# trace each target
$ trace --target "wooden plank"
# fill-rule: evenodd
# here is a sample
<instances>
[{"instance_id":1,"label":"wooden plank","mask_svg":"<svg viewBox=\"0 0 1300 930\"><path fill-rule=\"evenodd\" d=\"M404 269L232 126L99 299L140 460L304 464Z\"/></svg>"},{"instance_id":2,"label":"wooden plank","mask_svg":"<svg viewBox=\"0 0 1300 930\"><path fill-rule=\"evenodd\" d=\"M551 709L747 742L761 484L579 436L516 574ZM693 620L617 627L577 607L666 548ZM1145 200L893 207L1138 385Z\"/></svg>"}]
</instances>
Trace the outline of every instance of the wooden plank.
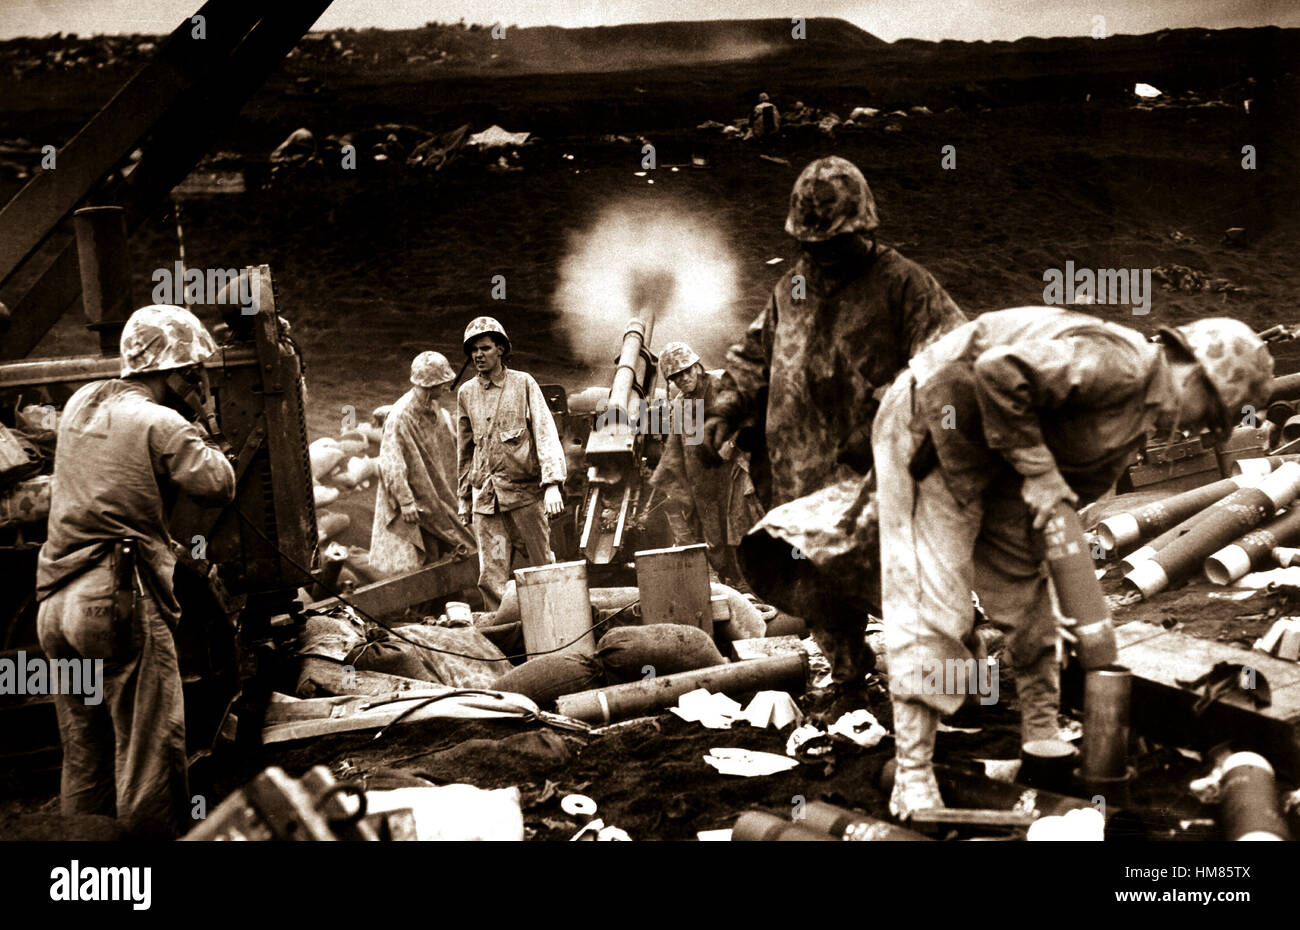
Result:
<instances>
[{"instance_id":1,"label":"wooden plank","mask_svg":"<svg viewBox=\"0 0 1300 930\"><path fill-rule=\"evenodd\" d=\"M349 673L344 673L344 663L316 656L303 656L300 661L300 673L296 689L297 697L305 698L351 694L379 696L400 692L426 689L435 683L375 671L354 669Z\"/></svg>"},{"instance_id":2,"label":"wooden plank","mask_svg":"<svg viewBox=\"0 0 1300 930\"><path fill-rule=\"evenodd\" d=\"M1262 652L1202 639L1172 631L1163 631L1158 635L1120 647L1118 661L1143 678L1179 690L1178 680L1195 680L1208 672L1216 663L1227 662L1249 666L1267 679L1271 692L1272 706L1256 710L1254 701L1236 690L1219 699L1223 703L1287 722L1300 721L1300 664L1277 659Z\"/></svg>"},{"instance_id":3,"label":"wooden plank","mask_svg":"<svg viewBox=\"0 0 1300 930\"><path fill-rule=\"evenodd\" d=\"M1266 757L1283 777L1300 779L1300 666L1258 652L1162 629L1151 624L1129 623L1117 629L1120 663L1134 672L1131 708L1133 731L1168 745L1182 746L1203 751L1225 741L1237 749L1257 751ZM1222 661L1252 667L1270 683L1271 707L1257 709L1248 697L1233 691L1210 704L1199 716L1193 709L1201 693L1179 686L1177 680L1196 680ZM1064 697L1076 708L1082 707L1083 676L1075 669L1062 679Z\"/></svg>"},{"instance_id":4,"label":"wooden plank","mask_svg":"<svg viewBox=\"0 0 1300 930\"><path fill-rule=\"evenodd\" d=\"M408 606L425 601L458 593L477 584L478 565L476 557L453 555L411 572L358 588L346 599L349 603L373 617L383 618L399 614ZM339 605L339 598L329 598L306 605L306 610L325 610Z\"/></svg>"},{"instance_id":5,"label":"wooden plank","mask_svg":"<svg viewBox=\"0 0 1300 930\"><path fill-rule=\"evenodd\" d=\"M1127 646L1162 635L1166 632L1163 627L1153 624L1138 621L1134 621L1120 626L1115 630L1117 645L1121 649Z\"/></svg>"},{"instance_id":6,"label":"wooden plank","mask_svg":"<svg viewBox=\"0 0 1300 930\"><path fill-rule=\"evenodd\" d=\"M635 561L641 611L644 624L677 623L696 626L712 636L712 591L708 578L707 547L701 544L635 552Z\"/></svg>"},{"instance_id":7,"label":"wooden plank","mask_svg":"<svg viewBox=\"0 0 1300 930\"><path fill-rule=\"evenodd\" d=\"M989 809L937 808L913 811L911 817L913 825L958 825L1026 828L1041 816L1036 812L1031 813Z\"/></svg>"},{"instance_id":8,"label":"wooden plank","mask_svg":"<svg viewBox=\"0 0 1300 930\"><path fill-rule=\"evenodd\" d=\"M263 744L380 728L389 725L401 717L405 723L434 719L517 719L536 712L536 707L524 696L501 693L499 699L480 694L456 695L421 708L417 701L446 694L457 690L435 687L431 690L404 692L393 696L395 703L360 699L356 697L314 699L300 702L274 702L269 705L262 732Z\"/></svg>"},{"instance_id":9,"label":"wooden plank","mask_svg":"<svg viewBox=\"0 0 1300 930\"><path fill-rule=\"evenodd\" d=\"M259 5L248 0L210 0L200 11L205 17L205 31L201 41L194 35L194 27L188 19L176 27L149 63L134 75L57 153L57 170L38 171L10 202L0 209L0 279L8 279L16 266L81 202L91 188L150 133L169 109L183 104L205 80L220 85L222 67L235 47L257 20Z\"/></svg>"}]
</instances>

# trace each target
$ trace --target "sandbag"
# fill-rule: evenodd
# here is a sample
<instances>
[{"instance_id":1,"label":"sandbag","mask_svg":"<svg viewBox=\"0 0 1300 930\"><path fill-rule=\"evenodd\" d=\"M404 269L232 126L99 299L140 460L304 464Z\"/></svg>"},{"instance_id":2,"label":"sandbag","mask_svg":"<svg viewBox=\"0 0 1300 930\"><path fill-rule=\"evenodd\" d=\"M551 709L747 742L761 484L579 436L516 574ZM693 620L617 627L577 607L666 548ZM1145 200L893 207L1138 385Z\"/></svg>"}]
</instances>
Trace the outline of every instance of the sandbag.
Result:
<instances>
[{"instance_id":1,"label":"sandbag","mask_svg":"<svg viewBox=\"0 0 1300 930\"><path fill-rule=\"evenodd\" d=\"M297 656L316 656L342 661L353 649L365 642L365 631L364 622L354 615L340 608L337 614L325 613L307 614L303 632L299 634Z\"/></svg>"},{"instance_id":2,"label":"sandbag","mask_svg":"<svg viewBox=\"0 0 1300 930\"><path fill-rule=\"evenodd\" d=\"M521 694L544 706L551 706L559 696L605 686L605 671L601 664L590 656L577 654L550 654L536 657L509 671L496 680L492 688L499 691Z\"/></svg>"},{"instance_id":3,"label":"sandbag","mask_svg":"<svg viewBox=\"0 0 1300 930\"><path fill-rule=\"evenodd\" d=\"M372 447L374 447L373 451L378 452L377 447L381 444L382 438L382 429L372 423L359 423L354 432L358 433L365 438L368 444L368 450Z\"/></svg>"},{"instance_id":4,"label":"sandbag","mask_svg":"<svg viewBox=\"0 0 1300 930\"><path fill-rule=\"evenodd\" d=\"M309 447L309 456L313 480L319 481L328 476L342 461L345 455L343 451L332 438L322 438L311 443Z\"/></svg>"},{"instance_id":5,"label":"sandbag","mask_svg":"<svg viewBox=\"0 0 1300 930\"><path fill-rule=\"evenodd\" d=\"M11 487L0 491L0 526L27 524L41 524L47 520L50 509L50 494L52 475L41 475L36 477L17 482Z\"/></svg>"},{"instance_id":6,"label":"sandbag","mask_svg":"<svg viewBox=\"0 0 1300 930\"><path fill-rule=\"evenodd\" d=\"M348 530L351 521L347 514L324 512L319 512L317 516L318 538L318 545L322 545L326 542L342 534Z\"/></svg>"},{"instance_id":7,"label":"sandbag","mask_svg":"<svg viewBox=\"0 0 1300 930\"><path fill-rule=\"evenodd\" d=\"M350 546L345 565L359 581L360 584L371 584L382 580L384 575L370 564L370 552L357 546Z\"/></svg>"},{"instance_id":8,"label":"sandbag","mask_svg":"<svg viewBox=\"0 0 1300 930\"><path fill-rule=\"evenodd\" d=\"M493 626L520 621L521 615L516 582L512 579L506 583L499 606L492 621Z\"/></svg>"},{"instance_id":9,"label":"sandbag","mask_svg":"<svg viewBox=\"0 0 1300 930\"><path fill-rule=\"evenodd\" d=\"M698 628L679 624L653 624L644 626L616 628L605 634L597 645L596 657L612 683L646 680L652 668L654 677L724 664L725 660L708 634Z\"/></svg>"},{"instance_id":10,"label":"sandbag","mask_svg":"<svg viewBox=\"0 0 1300 930\"><path fill-rule=\"evenodd\" d=\"M365 434L358 430L352 430L342 434L337 440L338 447L343 450L345 457L356 456L364 456L368 453L369 440Z\"/></svg>"},{"instance_id":11,"label":"sandbag","mask_svg":"<svg viewBox=\"0 0 1300 930\"><path fill-rule=\"evenodd\" d=\"M730 621L721 627L725 632L725 638L731 641L742 639L762 638L766 636L767 625L757 607L747 598L734 588L718 583L711 583L711 592L713 596L726 596L730 613Z\"/></svg>"},{"instance_id":12,"label":"sandbag","mask_svg":"<svg viewBox=\"0 0 1300 930\"><path fill-rule=\"evenodd\" d=\"M396 629L405 638L441 651L434 651L412 643L377 634L383 638L357 657L355 664L358 669L367 669L440 683L454 688L489 689L510 665L504 654L475 628L443 628L409 623Z\"/></svg>"}]
</instances>

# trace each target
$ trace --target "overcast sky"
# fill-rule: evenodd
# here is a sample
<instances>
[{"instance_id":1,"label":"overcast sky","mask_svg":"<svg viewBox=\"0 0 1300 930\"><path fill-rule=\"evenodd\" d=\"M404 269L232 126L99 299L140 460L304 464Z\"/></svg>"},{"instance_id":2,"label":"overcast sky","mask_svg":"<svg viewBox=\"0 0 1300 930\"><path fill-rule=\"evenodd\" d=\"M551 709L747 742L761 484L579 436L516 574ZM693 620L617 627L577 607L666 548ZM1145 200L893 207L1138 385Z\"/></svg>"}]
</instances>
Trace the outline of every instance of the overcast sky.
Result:
<instances>
[{"instance_id":1,"label":"overcast sky","mask_svg":"<svg viewBox=\"0 0 1300 930\"><path fill-rule=\"evenodd\" d=\"M1265 25L1300 26L1300 0L729 0L724 4L694 0L336 0L316 24L317 29L353 27L412 28L433 20L532 25L586 26L691 19L835 16L843 18L886 40L908 37L927 39L1013 39L1028 35L1090 35L1095 16L1104 16L1107 34L1144 33L1164 28L1195 27L1222 28ZM0 38L59 33L167 33L202 5L201 0L0 0Z\"/></svg>"}]
</instances>

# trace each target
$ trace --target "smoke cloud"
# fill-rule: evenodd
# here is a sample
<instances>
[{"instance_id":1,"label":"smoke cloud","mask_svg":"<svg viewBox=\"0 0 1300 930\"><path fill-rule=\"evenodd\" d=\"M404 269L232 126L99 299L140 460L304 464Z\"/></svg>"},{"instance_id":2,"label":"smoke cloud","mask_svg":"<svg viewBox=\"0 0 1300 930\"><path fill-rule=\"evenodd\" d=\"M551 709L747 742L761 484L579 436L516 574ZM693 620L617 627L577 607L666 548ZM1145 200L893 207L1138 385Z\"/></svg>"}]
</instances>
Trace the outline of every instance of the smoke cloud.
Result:
<instances>
[{"instance_id":1,"label":"smoke cloud","mask_svg":"<svg viewBox=\"0 0 1300 930\"><path fill-rule=\"evenodd\" d=\"M591 227L572 236L554 298L565 334L576 357L592 367L596 384L611 376L627 322L646 306L657 308L649 349L657 355L669 341L688 341L710 369L724 366L726 347L738 340L748 322L738 306L737 264L719 231L706 218L686 208L620 203L605 208Z\"/></svg>"}]
</instances>

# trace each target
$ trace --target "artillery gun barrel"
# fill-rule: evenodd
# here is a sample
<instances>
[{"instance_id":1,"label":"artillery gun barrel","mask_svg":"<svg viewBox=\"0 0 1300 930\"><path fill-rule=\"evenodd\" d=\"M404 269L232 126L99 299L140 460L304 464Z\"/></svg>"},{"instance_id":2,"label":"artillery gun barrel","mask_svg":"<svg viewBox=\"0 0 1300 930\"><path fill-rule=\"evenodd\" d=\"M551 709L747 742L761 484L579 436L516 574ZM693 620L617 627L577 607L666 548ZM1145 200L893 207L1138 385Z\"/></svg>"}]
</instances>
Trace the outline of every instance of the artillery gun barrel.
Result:
<instances>
[{"instance_id":1,"label":"artillery gun barrel","mask_svg":"<svg viewBox=\"0 0 1300 930\"><path fill-rule=\"evenodd\" d=\"M606 422L626 425L633 396L640 397L646 370L647 360L644 347L652 337L656 311L648 306L627 323L610 392L608 406L609 416Z\"/></svg>"}]
</instances>

